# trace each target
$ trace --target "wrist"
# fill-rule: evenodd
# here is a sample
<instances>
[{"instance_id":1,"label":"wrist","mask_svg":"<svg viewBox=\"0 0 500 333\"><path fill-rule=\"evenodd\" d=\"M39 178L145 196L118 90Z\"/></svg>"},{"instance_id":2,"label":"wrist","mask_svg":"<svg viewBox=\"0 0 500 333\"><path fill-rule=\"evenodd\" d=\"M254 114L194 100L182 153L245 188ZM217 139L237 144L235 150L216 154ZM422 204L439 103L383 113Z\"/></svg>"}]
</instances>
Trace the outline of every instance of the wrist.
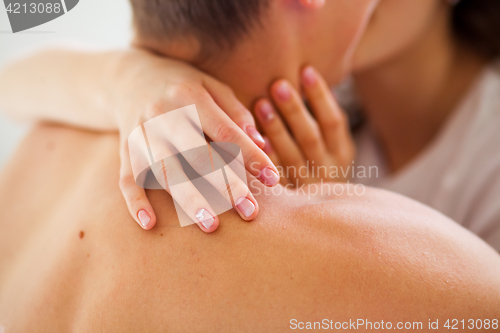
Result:
<instances>
[{"instance_id":1,"label":"wrist","mask_svg":"<svg viewBox=\"0 0 500 333\"><path fill-rule=\"evenodd\" d=\"M152 87L145 84L149 79L146 78L151 71L150 66L152 56L145 51L131 48L126 50L111 51L107 59L109 60L107 66L108 70L105 74L106 79L107 101L108 111L114 122L118 128L122 128L124 124L130 122L125 119L133 117L132 111L139 113L141 109L141 101L145 104L144 97Z\"/></svg>"}]
</instances>

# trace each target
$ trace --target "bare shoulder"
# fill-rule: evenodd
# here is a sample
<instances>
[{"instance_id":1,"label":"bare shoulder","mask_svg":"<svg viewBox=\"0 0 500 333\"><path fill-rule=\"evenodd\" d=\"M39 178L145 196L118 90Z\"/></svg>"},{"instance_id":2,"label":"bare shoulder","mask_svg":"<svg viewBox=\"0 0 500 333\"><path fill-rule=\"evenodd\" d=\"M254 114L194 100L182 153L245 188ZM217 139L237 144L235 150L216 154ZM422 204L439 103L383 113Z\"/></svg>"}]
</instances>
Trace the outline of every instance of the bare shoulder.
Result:
<instances>
[{"instance_id":1,"label":"bare shoulder","mask_svg":"<svg viewBox=\"0 0 500 333\"><path fill-rule=\"evenodd\" d=\"M171 197L164 191L149 191L148 195L159 218L157 226L149 232L142 231L129 215L118 187L118 139L112 135L104 135L50 126L36 129L21 146L0 180L0 221L1 225L0 286L0 324L15 331L32 331L42 328L53 331L67 331L77 327L82 331L153 331L161 329L173 331L206 332L234 331L267 332L289 331L292 318L302 321L343 320L358 318L389 321L421 321L426 323L428 319L452 317L498 318L500 314L500 260L495 252L477 238L436 212L417 203L391 193L369 189L361 196L338 195L306 197L302 193L257 195L261 210L257 219L250 223L242 222L233 211L222 214L219 230L208 236L193 226L180 228Z\"/></svg>"},{"instance_id":2,"label":"bare shoulder","mask_svg":"<svg viewBox=\"0 0 500 333\"><path fill-rule=\"evenodd\" d=\"M316 253L322 253L323 261L314 262L319 267L327 265L339 275L327 279L343 291L336 295L336 300L343 293L346 303L357 301L358 311L362 310L367 315L385 316L402 318L412 313L415 318L419 316L432 316L444 318L448 315L472 315L495 318L500 314L500 258L497 252L476 236L435 210L402 196L383 190L368 188L360 195L349 195L347 189L350 185L345 185L345 191L340 195L332 195L325 199L300 206L295 213L295 221L302 237L314 239Z\"/></svg>"}]
</instances>

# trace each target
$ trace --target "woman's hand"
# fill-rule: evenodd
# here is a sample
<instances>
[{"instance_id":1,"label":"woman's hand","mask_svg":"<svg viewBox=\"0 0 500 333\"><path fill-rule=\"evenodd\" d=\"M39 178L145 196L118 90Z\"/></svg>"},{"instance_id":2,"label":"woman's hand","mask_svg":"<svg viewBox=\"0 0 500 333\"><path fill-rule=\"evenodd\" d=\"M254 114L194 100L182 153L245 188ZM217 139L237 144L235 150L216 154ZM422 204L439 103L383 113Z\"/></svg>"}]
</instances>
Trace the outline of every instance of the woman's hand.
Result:
<instances>
[{"instance_id":1,"label":"woman's hand","mask_svg":"<svg viewBox=\"0 0 500 333\"><path fill-rule=\"evenodd\" d=\"M278 114L270 101L266 99L260 99L255 105L255 112L262 128L269 141L264 149L276 165L280 165L283 171L282 181L297 186L322 180L331 181L345 181L349 179L350 170L355 153L355 149L348 125L347 117L337 104L325 80L309 65L301 73L301 84L313 115L307 109L299 93L285 80L278 80L271 86L271 96L280 114Z\"/></svg>"},{"instance_id":2,"label":"woman's hand","mask_svg":"<svg viewBox=\"0 0 500 333\"><path fill-rule=\"evenodd\" d=\"M46 120L101 131L112 131L119 130L121 143L120 154L122 162L120 174L120 187L131 215L140 226L147 230L153 228L156 222L155 214L143 188L137 186L133 176L127 141L130 133L145 122L166 112L190 105L195 104L206 137L216 142L232 142L240 147L247 170L267 186L275 186L279 181L278 172L268 156L261 149L264 145L264 141L256 129L252 115L235 97L232 91L225 85L185 63L160 57L146 51L135 49L101 52L90 52L68 49L48 49L14 62L4 68L0 77L0 101L3 110L15 118L29 120ZM190 218L207 233L217 229L218 219L211 207L194 187L185 186L183 191L176 192L173 197ZM243 220L251 220L258 214L258 205L244 182L228 173L227 179L233 198L232 202ZM196 169L198 161L203 161L203 153L185 158ZM184 133L191 140L200 132L194 131L191 137L189 132ZM183 146L183 142L176 141L175 145ZM228 192L226 187L218 191ZM181 170L174 167L170 171Z\"/></svg>"},{"instance_id":3,"label":"woman's hand","mask_svg":"<svg viewBox=\"0 0 500 333\"><path fill-rule=\"evenodd\" d=\"M137 186L131 167L128 137L132 131L149 120L176 109L194 104L197 109L205 135L214 142L229 142L237 144L241 150L247 171L254 175L266 186L275 186L279 181L278 171L270 159L262 150L265 144L264 140L256 129L254 119L250 112L238 101L230 88L205 74L182 62L157 57L144 51L136 50L123 58L116 70L122 72L120 83L114 90L117 94L113 104L118 106L115 115L118 122L121 140L120 154L122 162L120 176L120 187L126 201L130 213L144 229L149 230L155 225L156 216L143 188ZM217 227L219 222L216 214L207 201L190 181L186 183L182 190L171 193L164 179L160 179L164 173L157 170L155 175L184 211L204 232L213 232ZM245 183L232 172L226 174L235 208L243 220L251 220L258 214L258 204ZM177 124L164 124L165 135L156 142L156 146L173 146L176 151L183 152L190 142L204 140L197 128L188 128L189 132L172 135ZM195 171L201 170L210 159L205 149L199 149L183 156ZM172 174L184 173L180 163L170 161L167 166L162 166ZM227 192L227 188L211 183L223 195Z\"/></svg>"}]
</instances>

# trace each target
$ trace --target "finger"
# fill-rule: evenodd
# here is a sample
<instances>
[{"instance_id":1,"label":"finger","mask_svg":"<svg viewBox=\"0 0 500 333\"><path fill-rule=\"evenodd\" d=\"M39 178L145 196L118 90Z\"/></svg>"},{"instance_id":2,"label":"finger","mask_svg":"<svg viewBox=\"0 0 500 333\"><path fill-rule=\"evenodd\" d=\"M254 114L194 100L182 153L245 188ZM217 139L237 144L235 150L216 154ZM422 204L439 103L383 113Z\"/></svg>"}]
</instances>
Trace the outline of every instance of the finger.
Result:
<instances>
[{"instance_id":1,"label":"finger","mask_svg":"<svg viewBox=\"0 0 500 333\"><path fill-rule=\"evenodd\" d=\"M282 164L283 169L287 170L284 176L292 180L297 179L297 171L301 167L305 165L305 161L301 152L270 102L266 99L259 99L255 105L255 113L264 132L270 141L273 148Z\"/></svg>"},{"instance_id":2,"label":"finger","mask_svg":"<svg viewBox=\"0 0 500 333\"><path fill-rule=\"evenodd\" d=\"M123 161L122 165L128 178L132 180L131 172L127 172L126 168L133 165L137 176L137 170L142 170L146 164L150 166L156 178L162 187L167 190L176 202L187 215L189 220L180 222L184 225L189 224L193 221L198 224L203 231L207 232L211 232L218 228L218 219L211 208L193 185L189 186L178 185L172 190L167 182L167 175L164 160L169 160L168 165L173 165L168 169L172 174L171 178L180 182L186 182L187 176L183 174L179 161L175 157L168 142L162 142L160 132L155 126L149 125L149 132L140 127L130 134L126 145L123 145L122 153ZM133 137L134 132L136 136L144 134L145 144L143 145L138 144L138 139ZM143 219L146 213L143 212L138 214L139 219ZM130 180L127 185L124 181L124 187L130 184ZM138 187L142 192L145 196L144 190ZM129 152L129 146L134 149ZM164 119L158 119L160 123ZM163 123L154 125L165 125ZM160 156L166 157L163 160ZM183 215L179 215L180 220ZM146 161L148 163L140 163ZM174 165L177 161L178 165ZM129 158L133 156L132 160Z\"/></svg>"},{"instance_id":3,"label":"finger","mask_svg":"<svg viewBox=\"0 0 500 333\"><path fill-rule=\"evenodd\" d=\"M207 233L211 233L217 229L219 225L219 218L205 199L191 182L186 182L181 184L176 185L175 190L172 191L172 196L182 209L188 216L193 221L199 226L201 230Z\"/></svg>"},{"instance_id":4,"label":"finger","mask_svg":"<svg viewBox=\"0 0 500 333\"><path fill-rule=\"evenodd\" d=\"M234 207L243 219L248 221L252 219L257 215L258 207L256 200L250 192L246 183L239 177L235 173L231 168L227 166L216 150L207 145L199 147L193 149L189 149L185 140L181 140L177 137L172 137L172 143L178 151L180 151L183 157L196 172L210 183L219 193L223 197Z\"/></svg>"},{"instance_id":5,"label":"finger","mask_svg":"<svg viewBox=\"0 0 500 333\"><path fill-rule=\"evenodd\" d=\"M131 167L127 145L123 145L120 154L121 159L120 178L119 186L128 208L129 212L134 219L143 229L148 230L154 227L156 223L156 216L147 196L144 189L139 187L136 183L134 179Z\"/></svg>"},{"instance_id":6,"label":"finger","mask_svg":"<svg viewBox=\"0 0 500 333\"><path fill-rule=\"evenodd\" d=\"M274 164L275 165L278 167L281 163L278 156L276 152L273 148L271 143L268 137L266 135L264 138L265 142L265 146L264 146L263 150L269 157Z\"/></svg>"},{"instance_id":7,"label":"finger","mask_svg":"<svg viewBox=\"0 0 500 333\"><path fill-rule=\"evenodd\" d=\"M253 195L250 191L245 183L229 168L225 168L224 171L226 175L227 179L227 188L233 200L233 205L236 210L242 219L246 221L250 221L254 219L258 214L259 207L257 202ZM219 191L222 189L218 189Z\"/></svg>"},{"instance_id":8,"label":"finger","mask_svg":"<svg viewBox=\"0 0 500 333\"><path fill-rule=\"evenodd\" d=\"M174 103L176 101L182 101L182 105L177 102L180 107L191 104L195 104L202 124L204 133L214 142L231 142L236 144L240 147L245 163L246 170L260 181L264 185L272 187L279 183L279 176L276 168L268 157L228 115L220 108L206 89L197 89L193 90L189 85L180 85L179 87L170 90L166 97ZM153 115L150 118L163 114L166 110L161 107L162 103L151 105L149 114ZM169 110L173 106L169 104Z\"/></svg>"},{"instance_id":9,"label":"finger","mask_svg":"<svg viewBox=\"0 0 500 333\"><path fill-rule=\"evenodd\" d=\"M196 105L204 112L200 112L201 121L203 125L203 129L207 136L215 142L231 142L237 144L241 150L245 164L245 169L265 185L271 187L279 184L279 176L276 168L268 156L227 116L210 97L210 101L206 99Z\"/></svg>"},{"instance_id":10,"label":"finger","mask_svg":"<svg viewBox=\"0 0 500 333\"><path fill-rule=\"evenodd\" d=\"M267 137L263 137L266 143L265 147L263 149L277 167L277 168L280 173L280 184L284 186L290 183L287 177L285 177L283 170L282 164L279 159L278 155L272 147L272 145L270 141Z\"/></svg>"},{"instance_id":11,"label":"finger","mask_svg":"<svg viewBox=\"0 0 500 333\"><path fill-rule=\"evenodd\" d=\"M156 178L159 182L170 194L184 212L185 212L189 219L198 225L202 231L210 233L216 230L219 225L219 220L216 214L205 198L194 185L184 171L180 162L176 156L172 156L156 163L152 166L152 170ZM179 221L184 225L191 222L187 221Z\"/></svg>"},{"instance_id":12,"label":"finger","mask_svg":"<svg viewBox=\"0 0 500 333\"><path fill-rule=\"evenodd\" d=\"M321 164L322 160L325 155L326 148L322 139L320 131L316 122L305 106L301 97L288 81L284 80L278 80L271 86L271 92L274 102L280 113L293 135L296 141L307 159Z\"/></svg>"},{"instance_id":13,"label":"finger","mask_svg":"<svg viewBox=\"0 0 500 333\"><path fill-rule=\"evenodd\" d=\"M328 150L334 153L340 153L346 150L346 147L352 146L352 140L349 129L347 118L345 114L335 100L326 82L312 66L307 66L302 72L302 84L309 103L320 127Z\"/></svg>"},{"instance_id":14,"label":"finger","mask_svg":"<svg viewBox=\"0 0 500 333\"><path fill-rule=\"evenodd\" d=\"M246 172L242 160L238 158L240 152L239 149L235 150L230 146L222 144L213 143L209 145L214 168L223 172L224 182L216 182L211 184L221 193L225 193L229 192L232 204L242 219L249 221L257 216L259 207L257 202L250 191L246 182ZM220 154L224 154L227 160L224 160Z\"/></svg>"},{"instance_id":15,"label":"finger","mask_svg":"<svg viewBox=\"0 0 500 333\"><path fill-rule=\"evenodd\" d=\"M168 188L172 184L176 184L193 181L186 175L191 168L216 188L229 204L233 203L230 197L222 171L215 172L213 158L218 157L218 170L227 168L216 152L212 153L206 141L199 122L192 119L197 110L193 109L184 113L172 113L162 118L157 118L156 122L145 125L148 142L153 160L163 162L162 171L166 173L161 183L164 188ZM240 179L232 174L228 167L227 176L233 188L231 193L236 196L233 204L244 219L249 220L255 217L257 210L256 200L249 194L248 186ZM190 168L186 169L179 161L178 155L183 156ZM196 195L201 195L205 193L201 187ZM177 198L177 202L182 202L182 198ZM174 190L170 192L174 198ZM160 163L155 163L158 169ZM157 172L160 177L162 172ZM205 188L209 191L213 188ZM204 186L200 182L199 186Z\"/></svg>"},{"instance_id":16,"label":"finger","mask_svg":"<svg viewBox=\"0 0 500 333\"><path fill-rule=\"evenodd\" d=\"M261 134L257 131L254 118L251 113L236 97L232 89L216 80L210 77L205 77L203 84L215 102L246 134L261 148L263 148L265 144L264 140Z\"/></svg>"}]
</instances>

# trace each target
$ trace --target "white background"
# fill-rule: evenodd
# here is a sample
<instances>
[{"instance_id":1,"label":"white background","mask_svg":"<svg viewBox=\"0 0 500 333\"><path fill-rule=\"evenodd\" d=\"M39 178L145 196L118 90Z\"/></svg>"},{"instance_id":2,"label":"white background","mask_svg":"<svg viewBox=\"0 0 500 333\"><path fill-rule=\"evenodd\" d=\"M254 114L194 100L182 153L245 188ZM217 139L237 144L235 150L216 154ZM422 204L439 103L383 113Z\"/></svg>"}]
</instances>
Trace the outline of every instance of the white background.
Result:
<instances>
[{"instance_id":1,"label":"white background","mask_svg":"<svg viewBox=\"0 0 500 333\"><path fill-rule=\"evenodd\" d=\"M3 0L0 4L0 67L5 65L8 61L33 50L49 46L53 44L61 44L75 42L81 43L98 48L107 49L127 46L131 37L131 14L128 0L81 0L75 7L64 15L54 20L28 30L14 34L12 33ZM26 132L29 128L29 124L23 124L8 118L3 114L3 110L0 110L0 171Z\"/></svg>"}]
</instances>

